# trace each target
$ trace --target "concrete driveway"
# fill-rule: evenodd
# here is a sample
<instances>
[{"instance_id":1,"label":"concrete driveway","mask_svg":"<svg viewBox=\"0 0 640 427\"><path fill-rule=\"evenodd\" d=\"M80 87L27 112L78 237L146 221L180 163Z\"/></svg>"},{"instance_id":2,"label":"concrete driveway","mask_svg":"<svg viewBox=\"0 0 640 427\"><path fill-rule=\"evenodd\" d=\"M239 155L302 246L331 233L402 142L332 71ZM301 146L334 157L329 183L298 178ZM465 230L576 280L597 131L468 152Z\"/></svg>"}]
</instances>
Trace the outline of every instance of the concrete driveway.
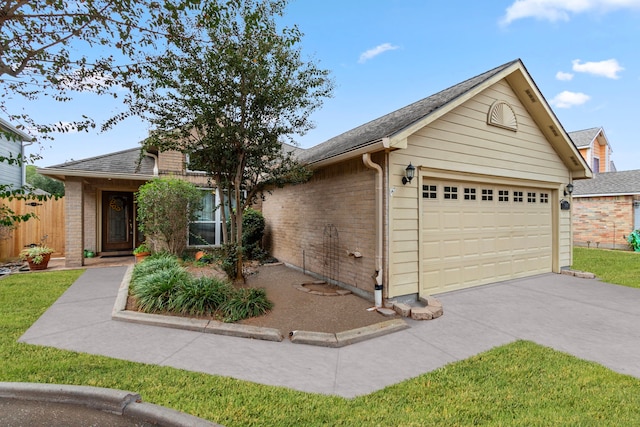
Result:
<instances>
[{"instance_id":1,"label":"concrete driveway","mask_svg":"<svg viewBox=\"0 0 640 427\"><path fill-rule=\"evenodd\" d=\"M621 373L640 377L640 290L564 275L548 274L439 295L444 307L444 316L435 320L421 322L408 320L409 329L341 348L330 348L293 344L288 341L270 342L121 322L111 320L111 311L126 267L89 268L19 340L25 343L43 345L140 362L162 365L305 391L351 397L363 395L518 339L528 340L596 362Z\"/></svg>"}]
</instances>

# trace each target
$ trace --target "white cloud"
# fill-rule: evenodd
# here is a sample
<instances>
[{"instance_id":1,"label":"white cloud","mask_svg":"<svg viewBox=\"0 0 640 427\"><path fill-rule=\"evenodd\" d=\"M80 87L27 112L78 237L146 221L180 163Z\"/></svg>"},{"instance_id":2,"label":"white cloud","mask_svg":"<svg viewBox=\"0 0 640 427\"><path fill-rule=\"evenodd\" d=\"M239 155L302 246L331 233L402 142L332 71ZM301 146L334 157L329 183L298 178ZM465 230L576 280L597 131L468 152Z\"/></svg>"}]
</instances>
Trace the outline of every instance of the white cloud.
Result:
<instances>
[{"instance_id":1,"label":"white cloud","mask_svg":"<svg viewBox=\"0 0 640 427\"><path fill-rule=\"evenodd\" d=\"M611 59L598 62L589 62L581 63L581 60L577 59L572 61L573 67L573 71L586 73L609 78L612 79L619 79L618 73L624 70L615 59Z\"/></svg>"},{"instance_id":2,"label":"white cloud","mask_svg":"<svg viewBox=\"0 0 640 427\"><path fill-rule=\"evenodd\" d=\"M571 15L594 11L601 13L605 13L613 10L640 8L640 0L517 0L507 8L505 13L500 22L503 25L508 25L515 20L527 18L534 18L553 22L560 21L568 21Z\"/></svg>"},{"instance_id":3,"label":"white cloud","mask_svg":"<svg viewBox=\"0 0 640 427\"><path fill-rule=\"evenodd\" d=\"M591 97L583 93L579 93L567 91L563 91L550 100L550 104L558 108L570 108L574 106L581 105L587 102Z\"/></svg>"},{"instance_id":4,"label":"white cloud","mask_svg":"<svg viewBox=\"0 0 640 427\"><path fill-rule=\"evenodd\" d=\"M384 43L366 51L361 54L358 61L359 63L363 63L387 51L391 50L395 50L399 48L399 46L396 46L389 43Z\"/></svg>"},{"instance_id":5,"label":"white cloud","mask_svg":"<svg viewBox=\"0 0 640 427\"><path fill-rule=\"evenodd\" d=\"M560 71L559 70L556 74L556 79L562 81L568 81L572 80L574 76L572 73L568 73Z\"/></svg>"}]
</instances>

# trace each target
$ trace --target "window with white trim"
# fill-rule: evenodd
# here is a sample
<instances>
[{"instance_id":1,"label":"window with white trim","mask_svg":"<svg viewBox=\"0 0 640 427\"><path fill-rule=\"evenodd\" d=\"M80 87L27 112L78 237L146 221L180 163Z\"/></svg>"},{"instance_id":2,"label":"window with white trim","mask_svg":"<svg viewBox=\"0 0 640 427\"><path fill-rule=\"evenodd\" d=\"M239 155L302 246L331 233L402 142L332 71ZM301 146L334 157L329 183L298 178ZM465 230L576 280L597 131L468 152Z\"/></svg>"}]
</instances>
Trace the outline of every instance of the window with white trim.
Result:
<instances>
[{"instance_id":1,"label":"window with white trim","mask_svg":"<svg viewBox=\"0 0 640 427\"><path fill-rule=\"evenodd\" d=\"M222 231L221 226L220 213L218 208L219 204L219 199L216 191L209 189L202 190L201 208L195 213L196 219L189 223L189 227L188 246L216 246L221 244L221 238Z\"/></svg>"},{"instance_id":2,"label":"window with white trim","mask_svg":"<svg viewBox=\"0 0 640 427\"><path fill-rule=\"evenodd\" d=\"M482 201L493 201L493 189L482 189Z\"/></svg>"},{"instance_id":3,"label":"window with white trim","mask_svg":"<svg viewBox=\"0 0 640 427\"><path fill-rule=\"evenodd\" d=\"M528 203L536 203L536 193L534 192L527 192L528 196L527 199Z\"/></svg>"},{"instance_id":4,"label":"window with white trim","mask_svg":"<svg viewBox=\"0 0 640 427\"><path fill-rule=\"evenodd\" d=\"M509 190L499 190L498 195L498 201L501 202L508 202L509 200Z\"/></svg>"},{"instance_id":5,"label":"window with white trim","mask_svg":"<svg viewBox=\"0 0 640 427\"><path fill-rule=\"evenodd\" d=\"M549 203L549 194L547 193L540 193L540 203Z\"/></svg>"}]
</instances>

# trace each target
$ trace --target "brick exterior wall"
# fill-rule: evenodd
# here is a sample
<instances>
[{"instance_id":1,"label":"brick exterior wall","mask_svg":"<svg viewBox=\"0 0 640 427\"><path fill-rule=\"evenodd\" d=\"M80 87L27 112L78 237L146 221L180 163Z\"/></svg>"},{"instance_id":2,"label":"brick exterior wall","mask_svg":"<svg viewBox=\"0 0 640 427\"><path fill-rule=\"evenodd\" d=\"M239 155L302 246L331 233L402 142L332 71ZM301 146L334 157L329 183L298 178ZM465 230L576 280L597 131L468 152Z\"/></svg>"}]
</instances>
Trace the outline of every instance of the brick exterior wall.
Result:
<instances>
[{"instance_id":1,"label":"brick exterior wall","mask_svg":"<svg viewBox=\"0 0 640 427\"><path fill-rule=\"evenodd\" d=\"M84 213L83 192L83 185L82 178L70 177L65 181L65 228L66 232L65 251L65 267L79 267L83 265L83 245L84 241L83 218Z\"/></svg>"},{"instance_id":2,"label":"brick exterior wall","mask_svg":"<svg viewBox=\"0 0 640 427\"><path fill-rule=\"evenodd\" d=\"M97 238L98 238L97 233L98 228L97 225L97 196L95 188L87 186L84 190L84 240L83 249L88 249L94 251L98 251Z\"/></svg>"},{"instance_id":3,"label":"brick exterior wall","mask_svg":"<svg viewBox=\"0 0 640 427\"><path fill-rule=\"evenodd\" d=\"M325 234L329 229L329 225L333 225L337 234L337 257L338 281L368 292L374 292L374 281L372 277L375 272L375 172L363 165L360 158L330 166L316 171L310 181L304 184L273 190L261 204L266 223L265 247L277 259L322 276L327 275L325 261L328 240ZM349 253L360 252L363 257L357 258Z\"/></svg>"},{"instance_id":4,"label":"brick exterior wall","mask_svg":"<svg viewBox=\"0 0 640 427\"><path fill-rule=\"evenodd\" d=\"M615 196L611 197L587 197L573 198L573 241L575 246L585 246L612 249L628 249L626 237L633 230L634 220L633 196Z\"/></svg>"}]
</instances>

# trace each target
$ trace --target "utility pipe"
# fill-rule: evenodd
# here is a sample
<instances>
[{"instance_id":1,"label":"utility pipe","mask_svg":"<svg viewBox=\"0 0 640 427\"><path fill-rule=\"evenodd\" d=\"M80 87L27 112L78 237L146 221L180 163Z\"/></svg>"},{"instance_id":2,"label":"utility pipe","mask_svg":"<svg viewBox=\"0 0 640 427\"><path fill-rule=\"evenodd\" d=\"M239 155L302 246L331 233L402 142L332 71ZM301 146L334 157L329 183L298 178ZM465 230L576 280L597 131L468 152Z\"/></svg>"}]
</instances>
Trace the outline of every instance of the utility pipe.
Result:
<instances>
[{"instance_id":1,"label":"utility pipe","mask_svg":"<svg viewBox=\"0 0 640 427\"><path fill-rule=\"evenodd\" d=\"M371 153L364 153L362 157L364 165L369 168L375 170L376 174L375 199L376 203L375 226L376 241L375 258L375 267L376 271L374 276L375 284L374 292L375 302L375 306L379 308L382 307L383 279L382 250L383 252L383 171L380 165L371 161Z\"/></svg>"}]
</instances>

